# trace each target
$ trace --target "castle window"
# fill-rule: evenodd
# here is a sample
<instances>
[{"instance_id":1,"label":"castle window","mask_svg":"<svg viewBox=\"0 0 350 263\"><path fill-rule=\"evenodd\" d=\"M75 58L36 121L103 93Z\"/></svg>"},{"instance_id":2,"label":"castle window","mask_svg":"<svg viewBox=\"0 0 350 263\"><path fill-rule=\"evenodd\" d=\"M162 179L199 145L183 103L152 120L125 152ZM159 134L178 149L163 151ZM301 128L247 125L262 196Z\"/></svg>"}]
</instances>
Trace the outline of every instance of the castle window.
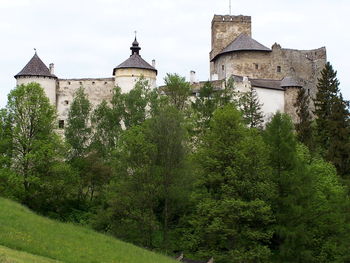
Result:
<instances>
[{"instance_id":1,"label":"castle window","mask_svg":"<svg viewBox=\"0 0 350 263\"><path fill-rule=\"evenodd\" d=\"M281 71L281 66L277 66L277 72L280 73Z\"/></svg>"},{"instance_id":2,"label":"castle window","mask_svg":"<svg viewBox=\"0 0 350 263\"><path fill-rule=\"evenodd\" d=\"M66 99L64 102L64 105L68 105L69 103L68 99L67 101Z\"/></svg>"},{"instance_id":3,"label":"castle window","mask_svg":"<svg viewBox=\"0 0 350 263\"><path fill-rule=\"evenodd\" d=\"M108 82L104 82L105 86L107 83Z\"/></svg>"},{"instance_id":4,"label":"castle window","mask_svg":"<svg viewBox=\"0 0 350 263\"><path fill-rule=\"evenodd\" d=\"M80 80L79 84L82 85L82 82Z\"/></svg>"},{"instance_id":5,"label":"castle window","mask_svg":"<svg viewBox=\"0 0 350 263\"><path fill-rule=\"evenodd\" d=\"M225 66L223 64L222 66L222 71L226 70L225 69Z\"/></svg>"},{"instance_id":6,"label":"castle window","mask_svg":"<svg viewBox=\"0 0 350 263\"><path fill-rule=\"evenodd\" d=\"M308 95L310 95L310 89L308 89Z\"/></svg>"},{"instance_id":7,"label":"castle window","mask_svg":"<svg viewBox=\"0 0 350 263\"><path fill-rule=\"evenodd\" d=\"M69 81L68 84L69 85L72 83Z\"/></svg>"},{"instance_id":8,"label":"castle window","mask_svg":"<svg viewBox=\"0 0 350 263\"><path fill-rule=\"evenodd\" d=\"M94 85L95 83L93 80L92 84Z\"/></svg>"},{"instance_id":9,"label":"castle window","mask_svg":"<svg viewBox=\"0 0 350 263\"><path fill-rule=\"evenodd\" d=\"M259 69L259 65L257 64L253 64L255 65L255 69L258 70Z\"/></svg>"},{"instance_id":10,"label":"castle window","mask_svg":"<svg viewBox=\"0 0 350 263\"><path fill-rule=\"evenodd\" d=\"M58 125L60 129L64 129L64 120L59 120L59 124Z\"/></svg>"}]
</instances>

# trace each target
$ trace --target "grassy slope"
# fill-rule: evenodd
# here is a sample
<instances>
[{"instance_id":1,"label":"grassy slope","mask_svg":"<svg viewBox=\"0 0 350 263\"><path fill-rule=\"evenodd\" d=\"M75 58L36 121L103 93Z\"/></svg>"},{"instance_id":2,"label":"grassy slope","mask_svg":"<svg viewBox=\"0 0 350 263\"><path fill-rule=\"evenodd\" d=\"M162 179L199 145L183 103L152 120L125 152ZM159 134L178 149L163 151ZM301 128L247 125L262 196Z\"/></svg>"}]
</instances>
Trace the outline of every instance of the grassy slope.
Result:
<instances>
[{"instance_id":1,"label":"grassy slope","mask_svg":"<svg viewBox=\"0 0 350 263\"><path fill-rule=\"evenodd\" d=\"M57 261L50 259L34 255L24 252L16 250L13 250L6 247L0 246L0 263L60 263L60 261Z\"/></svg>"},{"instance_id":2,"label":"grassy slope","mask_svg":"<svg viewBox=\"0 0 350 263\"><path fill-rule=\"evenodd\" d=\"M95 232L86 228L58 222L39 216L17 203L4 199L0 198L0 245L16 250L23 251L27 253L65 262L84 263L118 262L119 263L170 263L174 261L166 257L140 248L135 246ZM41 261L32 261L36 263Z\"/></svg>"}]
</instances>

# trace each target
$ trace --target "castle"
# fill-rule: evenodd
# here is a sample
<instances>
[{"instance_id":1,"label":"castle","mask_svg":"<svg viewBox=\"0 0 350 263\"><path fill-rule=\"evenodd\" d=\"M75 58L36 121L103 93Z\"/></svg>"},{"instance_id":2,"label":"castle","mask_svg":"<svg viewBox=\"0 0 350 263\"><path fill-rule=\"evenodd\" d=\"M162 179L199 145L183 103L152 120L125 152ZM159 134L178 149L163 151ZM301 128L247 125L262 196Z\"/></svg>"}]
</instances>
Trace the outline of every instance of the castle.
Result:
<instances>
[{"instance_id":1,"label":"castle","mask_svg":"<svg viewBox=\"0 0 350 263\"><path fill-rule=\"evenodd\" d=\"M306 89L311 96L315 96L317 80L326 62L326 51L324 47L313 50L300 50L286 49L275 43L270 49L252 38L251 21L251 16L214 15L211 27L210 80L216 88L222 88L226 79L232 77L239 92L244 92L252 88L256 90L266 118L278 111L290 114L295 121L296 117L295 104L298 90L302 88ZM150 64L143 59L140 54L140 46L135 37L131 47L131 56L122 63L113 69L111 78L60 79L54 73L54 65L50 64L48 69L36 53L28 63L15 77L18 85L36 82L42 86L51 103L56 106L60 128L64 128L68 115L69 106L77 89L83 86L93 106L97 106L103 100L110 100L114 86L119 86L124 93L132 89L136 81L142 76L147 80L152 88L156 87L157 72L154 61ZM194 72L192 71L191 83L193 87L193 96L205 82L194 82Z\"/></svg>"}]
</instances>

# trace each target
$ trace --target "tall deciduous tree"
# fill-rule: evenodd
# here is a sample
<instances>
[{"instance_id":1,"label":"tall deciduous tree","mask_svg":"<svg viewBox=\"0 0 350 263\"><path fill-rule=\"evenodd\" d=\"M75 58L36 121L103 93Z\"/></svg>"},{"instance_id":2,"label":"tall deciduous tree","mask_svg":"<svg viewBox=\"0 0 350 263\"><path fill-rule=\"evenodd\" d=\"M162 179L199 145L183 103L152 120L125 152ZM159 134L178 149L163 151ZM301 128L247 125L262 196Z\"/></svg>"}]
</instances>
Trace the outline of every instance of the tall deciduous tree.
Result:
<instances>
[{"instance_id":1,"label":"tall deciduous tree","mask_svg":"<svg viewBox=\"0 0 350 263\"><path fill-rule=\"evenodd\" d=\"M67 126L65 129L65 136L66 140L71 147L70 158L83 157L87 153L91 138L90 114L91 112L91 104L82 86L76 92L68 114Z\"/></svg>"},{"instance_id":2,"label":"tall deciduous tree","mask_svg":"<svg viewBox=\"0 0 350 263\"><path fill-rule=\"evenodd\" d=\"M60 140L54 131L56 118L55 111L39 84L31 83L30 84L17 86L8 96L7 110L11 121L12 145L11 166L16 174L19 176L23 187L23 197L24 202L30 205L35 197L35 193L43 179L59 156L57 150L60 144Z\"/></svg>"},{"instance_id":3,"label":"tall deciduous tree","mask_svg":"<svg viewBox=\"0 0 350 263\"><path fill-rule=\"evenodd\" d=\"M171 74L167 73L166 77L164 79L165 83L164 90L167 95L169 98L170 103L175 106L178 110L184 110L189 96L190 96L191 88L189 82L186 82L185 78L180 76L177 74Z\"/></svg>"},{"instance_id":4,"label":"tall deciduous tree","mask_svg":"<svg viewBox=\"0 0 350 263\"><path fill-rule=\"evenodd\" d=\"M149 116L150 97L151 89L148 81L141 77L135 84L134 88L127 93L128 94L123 94L124 98L125 113L124 114L124 122L126 129L136 125L141 125Z\"/></svg>"},{"instance_id":5,"label":"tall deciduous tree","mask_svg":"<svg viewBox=\"0 0 350 263\"><path fill-rule=\"evenodd\" d=\"M181 183L185 181L185 177L186 173L184 171L186 151L185 146L185 131L182 125L183 121L181 114L176 108L168 106L161 111L148 123L149 139L157 148L154 165L160 176L160 185L159 183L161 193L160 200L163 205L161 219L162 217L163 239L163 247L166 251L169 247L169 231L172 227L171 222L174 218L176 209L175 208L176 201L179 200L178 196L180 193Z\"/></svg>"},{"instance_id":6,"label":"tall deciduous tree","mask_svg":"<svg viewBox=\"0 0 350 263\"><path fill-rule=\"evenodd\" d=\"M123 97L121 93L121 89L117 86L114 91L110 106L104 99L93 112L91 119L93 130L92 144L91 145L93 150L97 151L99 154L105 158L110 159L112 153L117 145L119 139L121 135L122 129L121 125L122 123L124 112Z\"/></svg>"}]
</instances>

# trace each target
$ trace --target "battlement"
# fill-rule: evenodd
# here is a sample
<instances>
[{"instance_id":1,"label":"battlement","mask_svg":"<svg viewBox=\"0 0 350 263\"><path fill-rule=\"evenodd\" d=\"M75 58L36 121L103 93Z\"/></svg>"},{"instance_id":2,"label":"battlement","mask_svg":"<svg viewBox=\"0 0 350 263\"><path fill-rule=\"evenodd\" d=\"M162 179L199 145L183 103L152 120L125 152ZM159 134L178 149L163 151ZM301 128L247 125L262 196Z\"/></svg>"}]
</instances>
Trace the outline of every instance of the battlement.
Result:
<instances>
[{"instance_id":1,"label":"battlement","mask_svg":"<svg viewBox=\"0 0 350 263\"><path fill-rule=\"evenodd\" d=\"M235 15L214 15L212 22L212 23L217 22L242 22L251 23L251 16Z\"/></svg>"}]
</instances>

